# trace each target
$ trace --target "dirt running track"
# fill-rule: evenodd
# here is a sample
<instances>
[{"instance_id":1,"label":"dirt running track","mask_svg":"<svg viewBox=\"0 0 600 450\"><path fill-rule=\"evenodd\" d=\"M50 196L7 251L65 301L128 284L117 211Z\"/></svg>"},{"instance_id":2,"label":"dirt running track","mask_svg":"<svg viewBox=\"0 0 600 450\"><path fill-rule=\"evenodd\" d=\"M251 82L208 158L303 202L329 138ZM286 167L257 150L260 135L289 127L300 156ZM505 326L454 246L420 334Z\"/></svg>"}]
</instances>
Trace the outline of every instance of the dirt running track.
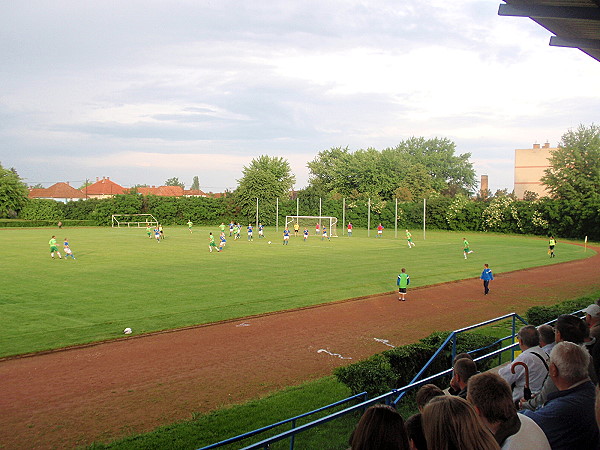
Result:
<instances>
[{"instance_id":1,"label":"dirt running track","mask_svg":"<svg viewBox=\"0 0 600 450\"><path fill-rule=\"evenodd\" d=\"M451 330L514 311L522 312L534 304L551 304L557 301L588 294L600 288L600 255L588 259L499 275L492 283L490 296L483 296L479 279L473 279L410 290L406 302L397 301L396 295L381 295L182 330L132 338L34 356L0 361L0 448L11 449L36 448L71 448L97 441L108 441L131 433L149 431L158 426L189 418L192 412L206 412L223 405L242 402L285 387L331 374L333 368L356 361L390 348L375 339L387 339L393 345L411 343L435 330Z\"/></svg>"}]
</instances>

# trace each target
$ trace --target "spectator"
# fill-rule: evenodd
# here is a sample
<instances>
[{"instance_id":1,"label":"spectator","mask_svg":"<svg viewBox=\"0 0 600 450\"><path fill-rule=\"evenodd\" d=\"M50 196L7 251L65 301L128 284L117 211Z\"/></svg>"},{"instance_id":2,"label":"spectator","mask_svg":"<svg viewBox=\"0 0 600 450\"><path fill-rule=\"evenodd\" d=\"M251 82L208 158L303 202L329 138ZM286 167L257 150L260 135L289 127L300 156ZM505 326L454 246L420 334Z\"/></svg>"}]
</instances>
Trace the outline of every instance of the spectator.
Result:
<instances>
[{"instance_id":1,"label":"spectator","mask_svg":"<svg viewBox=\"0 0 600 450\"><path fill-rule=\"evenodd\" d=\"M464 358L473 359L471 355L468 353L458 353L454 358L452 363L453 367L456 362L460 359ZM448 393L451 395L457 395L459 391L454 390L452 386L450 385L448 389Z\"/></svg>"},{"instance_id":2,"label":"spectator","mask_svg":"<svg viewBox=\"0 0 600 450\"><path fill-rule=\"evenodd\" d=\"M459 397L466 399L467 397L467 391L468 381L473 375L477 374L477 368L476 363L471 359L467 358L463 358L456 361L453 368L453 376L449 384Z\"/></svg>"},{"instance_id":3,"label":"spectator","mask_svg":"<svg viewBox=\"0 0 600 450\"><path fill-rule=\"evenodd\" d=\"M590 356L588 352L580 346L570 342L560 342L553 349L550 356L549 374L559 391L550 394L544 407L534 411L527 410L523 414L531 418L541 427L548 439L552 449L596 449L598 445L599 432L595 417L595 388L588 375Z\"/></svg>"},{"instance_id":4,"label":"spectator","mask_svg":"<svg viewBox=\"0 0 600 450\"><path fill-rule=\"evenodd\" d=\"M427 403L432 399L438 396L445 396L444 392L440 388L433 384L425 384L419 388L416 394L415 400L420 413L422 412Z\"/></svg>"},{"instance_id":5,"label":"spectator","mask_svg":"<svg viewBox=\"0 0 600 450\"><path fill-rule=\"evenodd\" d=\"M411 450L427 450L427 445L425 437L422 426L422 415L420 412L409 417L405 422L405 426L409 442L409 446Z\"/></svg>"},{"instance_id":6,"label":"spectator","mask_svg":"<svg viewBox=\"0 0 600 450\"><path fill-rule=\"evenodd\" d=\"M597 340L600 338L600 306L596 304L590 304L584 311L586 314L585 321L588 326L590 330L590 336Z\"/></svg>"},{"instance_id":7,"label":"spectator","mask_svg":"<svg viewBox=\"0 0 600 450\"><path fill-rule=\"evenodd\" d=\"M551 351L555 344L555 332L552 326L545 324L537 327L540 342L539 346L549 355Z\"/></svg>"},{"instance_id":8,"label":"spectator","mask_svg":"<svg viewBox=\"0 0 600 450\"><path fill-rule=\"evenodd\" d=\"M588 330L584 321L573 315L564 314L558 317L555 326L555 342L568 341L579 345L583 343ZM540 392L536 394L533 398L527 401L521 398L520 405L521 409L535 410L543 405L546 401L550 393L558 391L550 377L547 377ZM593 365L591 369L593 372Z\"/></svg>"},{"instance_id":9,"label":"spectator","mask_svg":"<svg viewBox=\"0 0 600 450\"><path fill-rule=\"evenodd\" d=\"M424 409L422 416L422 424L428 448L438 450L462 449L481 450L496 449L500 448L489 430L485 428L479 419L473 407L465 400L456 396L443 396L431 400Z\"/></svg>"},{"instance_id":10,"label":"spectator","mask_svg":"<svg viewBox=\"0 0 600 450\"><path fill-rule=\"evenodd\" d=\"M534 326L528 325L521 328L518 333L519 345L523 352L515 359L513 363L501 368L497 373L506 380L509 385L513 386L513 400L517 402L524 397L525 377L525 369L521 366L516 366L513 374L511 369L513 366L514 362L522 362L527 365L529 374L529 387L532 393L536 393L540 391L548 374L547 355L539 346L539 334Z\"/></svg>"},{"instance_id":11,"label":"spectator","mask_svg":"<svg viewBox=\"0 0 600 450\"><path fill-rule=\"evenodd\" d=\"M409 445L403 419L396 409L387 405L377 404L367 409L361 418L350 438L350 445L352 450L362 450L381 449L385 450L400 449L409 449Z\"/></svg>"},{"instance_id":12,"label":"spectator","mask_svg":"<svg viewBox=\"0 0 600 450\"><path fill-rule=\"evenodd\" d=\"M484 424L492 433L503 450L514 449L514 450L525 449L550 450L550 446L544 433L538 425L531 419L517 412L513 403L511 390L506 381L496 374L488 372L473 376L469 381L467 399L474 407Z\"/></svg>"}]
</instances>

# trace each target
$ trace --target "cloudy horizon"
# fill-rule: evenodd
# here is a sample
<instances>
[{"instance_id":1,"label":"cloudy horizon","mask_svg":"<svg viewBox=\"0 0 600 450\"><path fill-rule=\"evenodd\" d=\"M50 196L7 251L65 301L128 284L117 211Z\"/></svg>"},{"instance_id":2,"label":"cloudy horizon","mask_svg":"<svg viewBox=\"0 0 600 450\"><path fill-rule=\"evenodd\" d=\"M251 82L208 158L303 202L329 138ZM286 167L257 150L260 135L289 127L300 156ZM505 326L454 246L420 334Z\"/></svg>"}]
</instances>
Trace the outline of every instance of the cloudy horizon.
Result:
<instances>
[{"instance_id":1,"label":"cloudy horizon","mask_svg":"<svg viewBox=\"0 0 600 450\"><path fill-rule=\"evenodd\" d=\"M261 154L287 158L297 179L296 188L307 186L307 165L320 151L335 147L383 150L413 136L448 138L456 143L456 154L470 153L478 177L489 174L490 190L513 188L514 150L548 142L553 148L568 129L598 121L600 63L578 50L549 47L550 33L529 19L497 16L500 0L418 1L368 3L360 0L243 4L231 1L132 1L120 3L66 1L9 3L2 6L0 38L0 164L16 168L28 185L70 181L72 185L105 176L127 188L137 184L160 185L175 176L189 187L194 176L198 176L202 190L216 192L235 188L245 166Z\"/></svg>"}]
</instances>

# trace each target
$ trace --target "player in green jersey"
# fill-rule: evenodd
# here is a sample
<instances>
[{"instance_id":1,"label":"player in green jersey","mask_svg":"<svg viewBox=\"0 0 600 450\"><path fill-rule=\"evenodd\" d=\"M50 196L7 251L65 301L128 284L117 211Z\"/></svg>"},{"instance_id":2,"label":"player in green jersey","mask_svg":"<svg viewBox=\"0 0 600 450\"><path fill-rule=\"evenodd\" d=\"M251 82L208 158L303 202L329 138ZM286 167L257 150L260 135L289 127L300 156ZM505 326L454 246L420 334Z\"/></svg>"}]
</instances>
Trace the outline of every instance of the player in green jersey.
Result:
<instances>
[{"instance_id":1,"label":"player in green jersey","mask_svg":"<svg viewBox=\"0 0 600 450\"><path fill-rule=\"evenodd\" d=\"M209 234L209 251L212 252L214 247L215 249L216 247L215 240L213 235L211 231Z\"/></svg>"},{"instance_id":2,"label":"player in green jersey","mask_svg":"<svg viewBox=\"0 0 600 450\"><path fill-rule=\"evenodd\" d=\"M470 248L469 242L465 239L467 238L463 238L463 249L464 259L467 259L467 254L473 253L473 252Z\"/></svg>"},{"instance_id":3,"label":"player in green jersey","mask_svg":"<svg viewBox=\"0 0 600 450\"><path fill-rule=\"evenodd\" d=\"M59 259L63 259L59 251L56 239L54 235L53 235L49 241L50 251L50 253L53 260L54 258L54 253L58 254Z\"/></svg>"},{"instance_id":4,"label":"player in green jersey","mask_svg":"<svg viewBox=\"0 0 600 450\"><path fill-rule=\"evenodd\" d=\"M399 301L404 301L407 299L405 299L407 291L408 284L410 283L410 278L408 274L407 275L406 270L407 269L403 268L401 270L401 274L398 275L397 280L397 285L399 289Z\"/></svg>"},{"instance_id":5,"label":"player in green jersey","mask_svg":"<svg viewBox=\"0 0 600 450\"><path fill-rule=\"evenodd\" d=\"M189 231L190 231L191 234L192 232L192 226L193 224L191 220L190 219L187 223Z\"/></svg>"},{"instance_id":6,"label":"player in green jersey","mask_svg":"<svg viewBox=\"0 0 600 450\"><path fill-rule=\"evenodd\" d=\"M406 237L409 249L410 248L416 246L416 245L412 240L412 234L408 231L410 230L406 229Z\"/></svg>"}]
</instances>

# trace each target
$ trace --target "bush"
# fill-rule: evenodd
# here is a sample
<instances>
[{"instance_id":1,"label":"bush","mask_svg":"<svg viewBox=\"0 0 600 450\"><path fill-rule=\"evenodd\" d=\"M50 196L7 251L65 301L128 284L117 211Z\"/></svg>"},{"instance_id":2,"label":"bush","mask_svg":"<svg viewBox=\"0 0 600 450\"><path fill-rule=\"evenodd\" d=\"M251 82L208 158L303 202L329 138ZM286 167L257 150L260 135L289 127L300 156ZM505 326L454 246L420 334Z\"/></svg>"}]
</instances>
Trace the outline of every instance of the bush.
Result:
<instances>
[{"instance_id":1,"label":"bush","mask_svg":"<svg viewBox=\"0 0 600 450\"><path fill-rule=\"evenodd\" d=\"M530 308L526 313L526 319L529 324L537 326L556 319L559 315L566 314L570 314L575 311L582 309L595 302L597 298L589 297L583 297L575 300L568 300L555 305L547 306L535 306Z\"/></svg>"},{"instance_id":2,"label":"bush","mask_svg":"<svg viewBox=\"0 0 600 450\"><path fill-rule=\"evenodd\" d=\"M334 374L337 380L349 387L353 395L366 391L373 397L388 392L393 389L395 381L397 377L391 366L389 359L379 353L366 360L355 363L345 367L341 367L334 370Z\"/></svg>"}]
</instances>

